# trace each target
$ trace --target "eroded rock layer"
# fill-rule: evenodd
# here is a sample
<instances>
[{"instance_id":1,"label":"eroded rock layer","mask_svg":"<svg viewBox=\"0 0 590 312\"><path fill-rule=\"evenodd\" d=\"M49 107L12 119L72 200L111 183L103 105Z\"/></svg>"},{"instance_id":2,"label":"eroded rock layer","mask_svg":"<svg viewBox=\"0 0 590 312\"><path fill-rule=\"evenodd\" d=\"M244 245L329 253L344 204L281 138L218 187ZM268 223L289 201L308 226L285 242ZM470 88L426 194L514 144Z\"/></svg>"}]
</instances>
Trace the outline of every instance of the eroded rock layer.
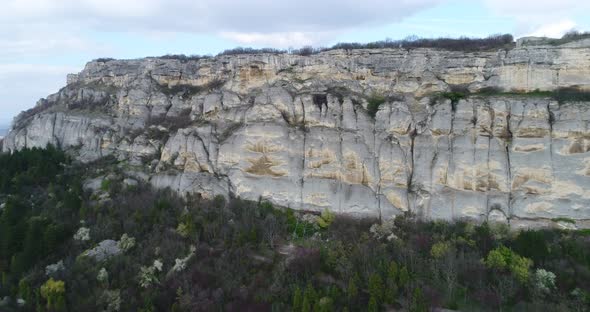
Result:
<instances>
[{"instance_id":1,"label":"eroded rock layer","mask_svg":"<svg viewBox=\"0 0 590 312\"><path fill-rule=\"evenodd\" d=\"M330 209L341 213L387 217L409 210L428 218L471 218L479 220L510 220L521 224L545 222L563 216L583 223L590 219L590 102L556 101L538 92L520 95L501 93L508 91L520 93L571 88L581 91L590 90L590 47L581 44L555 47L545 46L521 47L505 51L469 53L422 49L331 51L311 56L261 54L228 56L196 60L181 60L154 58L89 62L81 73L68 76L68 86L38 103L34 109L19 116L4 141L4 151L53 144L72 150L80 160L89 161L111 154L126 162L130 173L140 174L154 185L208 196L231 195L253 200L265 199L279 205L306 210ZM452 102L439 94L458 89L475 94ZM367 109L381 97L385 100L373 118Z\"/></svg>"}]
</instances>

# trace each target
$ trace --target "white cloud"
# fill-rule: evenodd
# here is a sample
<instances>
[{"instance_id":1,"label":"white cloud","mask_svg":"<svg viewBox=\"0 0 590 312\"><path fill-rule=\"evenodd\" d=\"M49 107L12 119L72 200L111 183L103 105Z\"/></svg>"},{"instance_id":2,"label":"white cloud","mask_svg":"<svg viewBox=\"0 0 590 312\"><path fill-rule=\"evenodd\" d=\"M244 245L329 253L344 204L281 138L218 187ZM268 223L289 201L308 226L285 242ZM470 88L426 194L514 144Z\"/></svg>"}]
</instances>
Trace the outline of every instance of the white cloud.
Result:
<instances>
[{"instance_id":1,"label":"white cloud","mask_svg":"<svg viewBox=\"0 0 590 312\"><path fill-rule=\"evenodd\" d=\"M536 29L536 30L529 34L529 36L542 36L556 38L561 38L566 32L570 31L576 27L576 23L571 20L565 20L543 25Z\"/></svg>"},{"instance_id":2,"label":"white cloud","mask_svg":"<svg viewBox=\"0 0 590 312\"><path fill-rule=\"evenodd\" d=\"M335 34L332 32L285 32L263 33L258 32L254 33L226 32L223 32L219 34L225 38L229 39L243 45L249 46L254 45L275 47L279 48L300 47L310 45L314 46L326 41L326 39L331 37Z\"/></svg>"},{"instance_id":3,"label":"white cloud","mask_svg":"<svg viewBox=\"0 0 590 312\"><path fill-rule=\"evenodd\" d=\"M572 21L575 14L590 10L590 1L570 0L517 0L483 0L484 3L493 13L514 19L517 24L517 29L515 29L515 35L520 36L545 33L559 36L564 28L569 28L564 31L570 30L576 26Z\"/></svg>"},{"instance_id":4,"label":"white cloud","mask_svg":"<svg viewBox=\"0 0 590 312\"><path fill-rule=\"evenodd\" d=\"M79 68L68 66L41 65L37 64L28 64L0 64L0 80L9 80L11 76L16 75L27 75L33 73L58 74L64 76L68 73L77 72Z\"/></svg>"},{"instance_id":5,"label":"white cloud","mask_svg":"<svg viewBox=\"0 0 590 312\"><path fill-rule=\"evenodd\" d=\"M79 71L79 68L67 66L57 66L22 63L24 64L0 64L0 126L8 124L20 111L25 110L33 106L38 99L45 97L49 94L55 92L65 85L66 74Z\"/></svg>"},{"instance_id":6,"label":"white cloud","mask_svg":"<svg viewBox=\"0 0 590 312\"><path fill-rule=\"evenodd\" d=\"M16 24L25 25L31 23L42 24L68 32L73 24L76 29L90 29L104 31L171 32L222 33L227 38L235 39L239 42L253 42L284 43L289 40L314 43L319 39L324 39L326 34L333 33L363 25L379 25L397 22L419 11L433 6L446 0L400 0L396 1L384 0L319 0L250 0L246 1L224 0L67 0L6 0L0 13L0 25L6 24L10 27Z\"/></svg>"}]
</instances>

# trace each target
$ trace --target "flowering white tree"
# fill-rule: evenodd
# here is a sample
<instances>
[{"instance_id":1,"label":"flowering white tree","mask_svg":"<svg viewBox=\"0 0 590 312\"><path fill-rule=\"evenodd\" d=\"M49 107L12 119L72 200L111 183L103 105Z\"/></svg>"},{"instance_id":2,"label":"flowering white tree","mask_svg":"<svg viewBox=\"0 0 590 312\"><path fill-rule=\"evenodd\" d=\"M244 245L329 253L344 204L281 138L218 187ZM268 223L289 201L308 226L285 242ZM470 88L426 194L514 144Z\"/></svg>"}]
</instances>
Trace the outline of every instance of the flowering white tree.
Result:
<instances>
[{"instance_id":1,"label":"flowering white tree","mask_svg":"<svg viewBox=\"0 0 590 312\"><path fill-rule=\"evenodd\" d=\"M556 287L555 283L556 275L552 272L541 269L537 269L533 277L533 284L537 292L541 295L547 295L551 293Z\"/></svg>"},{"instance_id":2,"label":"flowering white tree","mask_svg":"<svg viewBox=\"0 0 590 312\"><path fill-rule=\"evenodd\" d=\"M82 227L75 233L74 238L75 240L80 241L86 241L90 240L90 229L85 227Z\"/></svg>"},{"instance_id":3,"label":"flowering white tree","mask_svg":"<svg viewBox=\"0 0 590 312\"><path fill-rule=\"evenodd\" d=\"M118 247L124 252L125 252L131 249L135 246L135 238L133 237L128 236L128 234L126 233L124 233L118 243Z\"/></svg>"},{"instance_id":4,"label":"flowering white tree","mask_svg":"<svg viewBox=\"0 0 590 312\"><path fill-rule=\"evenodd\" d=\"M172 269L171 272L178 272L182 271L186 268L189 261L194 257L196 250L196 249L193 245L192 247L191 245L189 254L185 257L181 259L175 259L175 264Z\"/></svg>"},{"instance_id":5,"label":"flowering white tree","mask_svg":"<svg viewBox=\"0 0 590 312\"><path fill-rule=\"evenodd\" d=\"M106 308L105 312L115 312L120 310L121 302L122 302L119 289L115 289L117 290L105 290L102 295L101 298L102 302L106 303L107 308Z\"/></svg>"},{"instance_id":6,"label":"flowering white tree","mask_svg":"<svg viewBox=\"0 0 590 312\"><path fill-rule=\"evenodd\" d=\"M107 284L109 279L109 275L106 269L104 268L102 268L99 272L97 276L97 280L101 283L103 284Z\"/></svg>"},{"instance_id":7,"label":"flowering white tree","mask_svg":"<svg viewBox=\"0 0 590 312\"><path fill-rule=\"evenodd\" d=\"M163 264L161 260L157 259L156 259L153 264L153 267L159 272L161 272L163 267Z\"/></svg>"},{"instance_id":8,"label":"flowering white tree","mask_svg":"<svg viewBox=\"0 0 590 312\"><path fill-rule=\"evenodd\" d=\"M138 277L140 286L144 288L148 288L154 284L160 283L156 272L161 272L163 268L163 264L161 260L156 259L152 266L148 267L144 266L140 267L140 272Z\"/></svg>"}]
</instances>

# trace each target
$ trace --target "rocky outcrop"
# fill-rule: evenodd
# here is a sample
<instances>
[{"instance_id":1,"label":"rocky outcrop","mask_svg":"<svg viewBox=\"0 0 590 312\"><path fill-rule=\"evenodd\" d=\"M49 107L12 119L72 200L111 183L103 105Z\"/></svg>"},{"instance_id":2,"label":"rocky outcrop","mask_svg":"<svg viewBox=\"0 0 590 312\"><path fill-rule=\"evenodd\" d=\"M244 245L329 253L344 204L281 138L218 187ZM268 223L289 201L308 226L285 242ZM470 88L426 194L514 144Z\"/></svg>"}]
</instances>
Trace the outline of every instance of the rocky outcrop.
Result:
<instances>
[{"instance_id":1,"label":"rocky outcrop","mask_svg":"<svg viewBox=\"0 0 590 312\"><path fill-rule=\"evenodd\" d=\"M141 171L153 185L210 197L220 193L255 200L262 198L290 208L318 211L327 208L341 213L387 217L409 210L428 218L472 218L478 220L510 221L514 224L539 224L565 216L584 226L590 219L590 128L590 102L556 101L550 97L501 93L557 90L564 87L590 91L590 47L586 44L557 46L525 45L509 50L469 53L428 49L334 50L310 56L261 54L226 56L196 60L180 60L156 58L91 62L78 75L68 75L68 86L38 103L36 108L18 117L4 143L4 151L53 144L69 149L85 162L110 154L126 162L131 171ZM441 97L440 93L459 90L474 94L462 99ZM383 101L374 117L368 112Z\"/></svg>"}]
</instances>

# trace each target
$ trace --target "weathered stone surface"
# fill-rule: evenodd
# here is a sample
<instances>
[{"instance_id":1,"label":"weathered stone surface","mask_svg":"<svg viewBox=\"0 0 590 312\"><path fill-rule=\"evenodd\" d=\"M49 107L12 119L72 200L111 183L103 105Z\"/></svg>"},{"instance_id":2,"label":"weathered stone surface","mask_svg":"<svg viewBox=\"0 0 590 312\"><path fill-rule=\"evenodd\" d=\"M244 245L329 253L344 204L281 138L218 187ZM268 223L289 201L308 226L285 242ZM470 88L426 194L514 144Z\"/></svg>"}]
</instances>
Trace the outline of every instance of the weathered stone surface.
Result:
<instances>
[{"instance_id":1,"label":"weathered stone surface","mask_svg":"<svg viewBox=\"0 0 590 312\"><path fill-rule=\"evenodd\" d=\"M428 218L467 218L514 223L520 226L551 223L551 218L566 217L585 225L590 218L590 103L556 102L548 98L520 96L473 96L454 102L436 97L436 93L462 88L473 91L489 88L505 91L555 90L566 86L590 91L590 46L583 43L556 46L520 44L518 48L506 51L467 53L427 49L335 50L309 56L263 54L226 56L190 61L153 58L89 63L81 73L68 76L68 86L39 103L35 111L20 115L4 142L3 151L53 144L70 149L83 162L109 155L128 161L129 176L137 176L157 187L169 187L183 194L188 192L210 197L230 194L257 201L260 197L290 208L318 211L327 208L340 213L389 217L409 210ZM368 99L375 95L388 96L373 119L367 112Z\"/></svg>"}]
</instances>

